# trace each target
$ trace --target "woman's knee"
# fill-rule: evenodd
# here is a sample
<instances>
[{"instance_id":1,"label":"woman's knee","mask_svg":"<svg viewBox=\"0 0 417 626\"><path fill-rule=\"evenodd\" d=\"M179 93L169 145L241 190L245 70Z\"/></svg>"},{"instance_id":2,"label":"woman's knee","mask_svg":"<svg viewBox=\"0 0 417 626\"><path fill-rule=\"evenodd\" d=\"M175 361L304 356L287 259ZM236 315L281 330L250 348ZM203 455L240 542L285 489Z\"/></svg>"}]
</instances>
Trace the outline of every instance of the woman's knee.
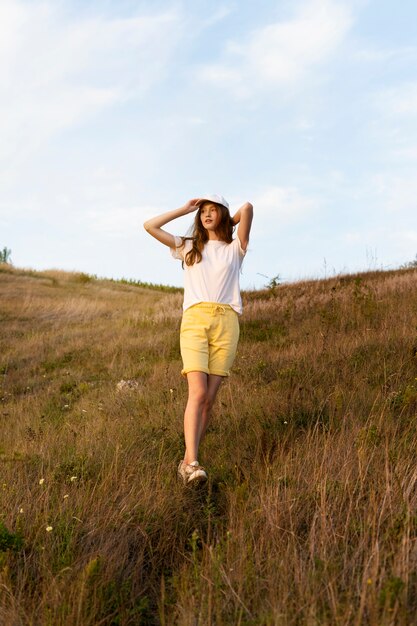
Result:
<instances>
[{"instance_id":1,"label":"woman's knee","mask_svg":"<svg viewBox=\"0 0 417 626\"><path fill-rule=\"evenodd\" d=\"M207 390L201 387L196 387L198 388L193 388L189 389L189 399L194 402L198 404L200 406L205 406L205 404L207 400Z\"/></svg>"},{"instance_id":2,"label":"woman's knee","mask_svg":"<svg viewBox=\"0 0 417 626\"><path fill-rule=\"evenodd\" d=\"M188 399L192 402L198 404L199 406L203 406L207 396L207 375L202 372L196 372L189 372L187 376L188 384Z\"/></svg>"}]
</instances>

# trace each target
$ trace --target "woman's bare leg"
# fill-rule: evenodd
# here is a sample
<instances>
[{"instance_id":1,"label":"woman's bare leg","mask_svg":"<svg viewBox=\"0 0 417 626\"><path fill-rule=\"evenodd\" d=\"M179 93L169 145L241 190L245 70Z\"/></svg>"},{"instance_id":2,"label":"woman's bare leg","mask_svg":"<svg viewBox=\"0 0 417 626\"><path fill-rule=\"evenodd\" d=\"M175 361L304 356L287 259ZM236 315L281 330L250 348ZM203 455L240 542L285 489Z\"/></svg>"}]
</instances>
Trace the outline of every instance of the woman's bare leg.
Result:
<instances>
[{"instance_id":1,"label":"woman's bare leg","mask_svg":"<svg viewBox=\"0 0 417 626\"><path fill-rule=\"evenodd\" d=\"M203 410L206 402L208 383L208 376L205 372L192 371L187 374L188 390L188 399L184 415L184 436L186 449L184 459L185 463L190 463L198 459L198 451Z\"/></svg>"},{"instance_id":2,"label":"woman's bare leg","mask_svg":"<svg viewBox=\"0 0 417 626\"><path fill-rule=\"evenodd\" d=\"M211 410L215 400L216 396L224 377L216 375L210 375L208 376L206 397L201 416L199 434L198 445L202 440L206 432L210 420L211 414Z\"/></svg>"}]
</instances>

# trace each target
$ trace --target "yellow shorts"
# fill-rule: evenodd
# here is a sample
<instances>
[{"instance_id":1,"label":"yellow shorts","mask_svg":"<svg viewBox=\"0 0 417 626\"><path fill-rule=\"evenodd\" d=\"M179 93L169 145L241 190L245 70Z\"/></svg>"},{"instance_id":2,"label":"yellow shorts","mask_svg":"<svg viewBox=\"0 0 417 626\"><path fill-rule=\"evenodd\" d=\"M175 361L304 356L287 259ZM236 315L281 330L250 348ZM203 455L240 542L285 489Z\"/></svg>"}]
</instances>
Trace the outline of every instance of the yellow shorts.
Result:
<instances>
[{"instance_id":1,"label":"yellow shorts","mask_svg":"<svg viewBox=\"0 0 417 626\"><path fill-rule=\"evenodd\" d=\"M207 302L203 302L192 306L184 311L181 324L180 337L180 344L183 367L181 373L184 377L190 371L198 371L221 376L228 376L235 357L239 335L239 325L238 314L230 305Z\"/></svg>"}]
</instances>

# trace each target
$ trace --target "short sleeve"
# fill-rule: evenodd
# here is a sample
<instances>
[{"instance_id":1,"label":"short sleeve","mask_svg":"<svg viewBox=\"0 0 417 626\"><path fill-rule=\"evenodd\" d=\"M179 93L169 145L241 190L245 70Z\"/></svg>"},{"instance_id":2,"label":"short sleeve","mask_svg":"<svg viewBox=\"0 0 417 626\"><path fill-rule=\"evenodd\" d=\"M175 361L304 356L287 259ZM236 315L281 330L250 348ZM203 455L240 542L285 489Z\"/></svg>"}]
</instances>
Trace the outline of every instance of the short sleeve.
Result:
<instances>
[{"instance_id":1,"label":"short sleeve","mask_svg":"<svg viewBox=\"0 0 417 626\"><path fill-rule=\"evenodd\" d=\"M184 255L183 242L182 238L178 236L174 236L175 242L175 248L170 248L171 255L176 259L180 260L184 260Z\"/></svg>"}]
</instances>

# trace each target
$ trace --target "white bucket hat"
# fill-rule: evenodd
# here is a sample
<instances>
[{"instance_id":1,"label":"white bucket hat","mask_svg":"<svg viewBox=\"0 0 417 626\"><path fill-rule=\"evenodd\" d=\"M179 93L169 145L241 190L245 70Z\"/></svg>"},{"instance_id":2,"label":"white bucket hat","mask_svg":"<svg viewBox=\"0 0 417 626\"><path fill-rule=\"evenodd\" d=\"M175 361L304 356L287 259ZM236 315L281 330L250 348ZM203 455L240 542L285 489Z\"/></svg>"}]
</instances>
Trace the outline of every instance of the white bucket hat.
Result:
<instances>
[{"instance_id":1,"label":"white bucket hat","mask_svg":"<svg viewBox=\"0 0 417 626\"><path fill-rule=\"evenodd\" d=\"M208 194L199 200L207 200L215 203L220 204L229 209L229 205L225 198L222 196L218 194Z\"/></svg>"}]
</instances>

